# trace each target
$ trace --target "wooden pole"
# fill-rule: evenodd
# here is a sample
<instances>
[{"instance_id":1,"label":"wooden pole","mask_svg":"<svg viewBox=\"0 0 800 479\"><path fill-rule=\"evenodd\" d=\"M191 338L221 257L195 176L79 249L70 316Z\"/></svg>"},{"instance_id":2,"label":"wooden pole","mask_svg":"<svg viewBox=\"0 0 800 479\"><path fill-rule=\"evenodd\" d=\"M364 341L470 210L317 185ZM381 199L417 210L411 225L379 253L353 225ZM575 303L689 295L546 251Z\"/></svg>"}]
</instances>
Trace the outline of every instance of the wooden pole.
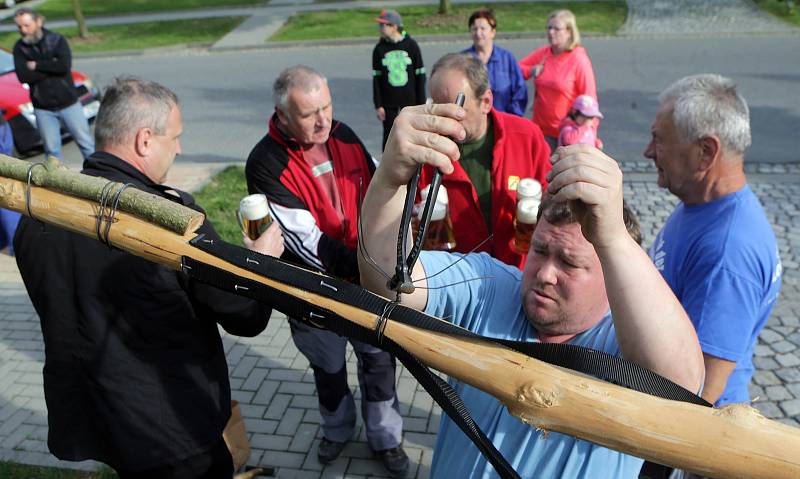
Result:
<instances>
[{"instance_id":1,"label":"wooden pole","mask_svg":"<svg viewBox=\"0 0 800 479\"><path fill-rule=\"evenodd\" d=\"M711 477L770 478L800 478L800 430L765 418L747 404L715 409L662 399L616 386L532 359L509 349L484 341L452 337L389 321L384 334L432 367L494 395L507 406L510 412L532 426L545 430L561 432L634 455ZM188 243L195 235L190 232L179 235L124 212L118 212L110 233L110 241L115 247L179 270L181 257L186 256L256 281L327 309L362 326L373 329L378 318L372 313L255 274L196 249ZM95 236L95 221L99 209L97 203L32 186L30 207L34 217L84 235ZM25 183L0 177L0 206L25 213Z\"/></svg>"},{"instance_id":2,"label":"wooden pole","mask_svg":"<svg viewBox=\"0 0 800 479\"><path fill-rule=\"evenodd\" d=\"M28 173L30 169L32 184L45 187L71 195L100 202L102 199L103 191L110 182L115 184L110 190L109 200L113 200L115 194L123 185L103 178L88 176L68 169L61 164L56 157L50 157L40 165L0 154L0 175L27 183ZM135 188L127 188L120 195L118 209L132 213L146 220L153 222L180 234L197 230L204 220L203 214L161 197Z\"/></svg>"}]
</instances>

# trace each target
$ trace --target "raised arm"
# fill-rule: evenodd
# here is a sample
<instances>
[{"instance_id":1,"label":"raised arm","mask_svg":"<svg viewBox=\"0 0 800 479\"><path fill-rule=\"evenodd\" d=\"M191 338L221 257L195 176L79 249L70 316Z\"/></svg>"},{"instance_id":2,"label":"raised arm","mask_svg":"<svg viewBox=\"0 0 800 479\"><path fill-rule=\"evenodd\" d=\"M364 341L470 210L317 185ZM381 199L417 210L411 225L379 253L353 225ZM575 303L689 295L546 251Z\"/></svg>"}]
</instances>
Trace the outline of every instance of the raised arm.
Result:
<instances>
[{"instance_id":1,"label":"raised arm","mask_svg":"<svg viewBox=\"0 0 800 479\"><path fill-rule=\"evenodd\" d=\"M449 137L461 139L465 136L464 128L456 121L464 118L464 110L453 104L431 105L405 107L396 119L380 164L371 182L362 207L362 242L370 256L382 271L393 274L396 262L398 232L408 183L418 164L430 164L446 174L453 171L452 162L459 157L458 147ZM359 252L359 268L362 286L386 297L394 298L394 293L387 288L385 277ZM425 281L415 283L418 287L414 293L402 297L402 304L422 310L427 302L427 292L424 288ZM424 269L418 262L413 273L414 280L424 278Z\"/></svg>"},{"instance_id":2,"label":"raised arm","mask_svg":"<svg viewBox=\"0 0 800 479\"><path fill-rule=\"evenodd\" d=\"M616 161L587 144L558 148L553 156L553 167L548 175L550 180L547 190L557 200L569 201L574 214L579 218L584 236L593 244L601 263L620 347L625 357L668 378L692 391L698 391L702 383L704 371L703 358L695 331L684 310L643 249L628 235L622 217L622 174Z\"/></svg>"}]
</instances>

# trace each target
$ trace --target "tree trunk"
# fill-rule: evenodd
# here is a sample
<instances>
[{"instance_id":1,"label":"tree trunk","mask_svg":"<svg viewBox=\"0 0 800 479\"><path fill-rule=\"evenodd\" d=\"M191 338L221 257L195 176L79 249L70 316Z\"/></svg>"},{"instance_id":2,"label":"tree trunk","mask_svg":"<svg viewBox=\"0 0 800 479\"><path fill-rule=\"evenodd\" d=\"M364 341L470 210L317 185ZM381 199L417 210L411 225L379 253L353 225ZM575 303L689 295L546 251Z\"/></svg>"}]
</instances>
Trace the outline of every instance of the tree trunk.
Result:
<instances>
[{"instance_id":1,"label":"tree trunk","mask_svg":"<svg viewBox=\"0 0 800 479\"><path fill-rule=\"evenodd\" d=\"M451 11L451 0L440 0L439 3L439 9L438 13L441 14L449 14Z\"/></svg>"},{"instance_id":2,"label":"tree trunk","mask_svg":"<svg viewBox=\"0 0 800 479\"><path fill-rule=\"evenodd\" d=\"M73 9L75 18L78 25L79 37L84 39L88 38L89 32L81 9L80 0L72 0Z\"/></svg>"},{"instance_id":3,"label":"tree trunk","mask_svg":"<svg viewBox=\"0 0 800 479\"><path fill-rule=\"evenodd\" d=\"M181 235L196 230L204 220L203 214L162 197L134 188L127 188L119 196L118 210L129 212ZM84 175L70 170L60 164L55 157L51 157L44 163L44 167L34 167L31 171L31 181L33 185L47 187L71 195L97 202L102 201L103 191L109 183L114 183L107 195L109 208L122 184L110 181L106 179ZM32 163L0 154L0 177L13 178L27 184L28 171ZM54 203L53 208L60 206Z\"/></svg>"},{"instance_id":4,"label":"tree trunk","mask_svg":"<svg viewBox=\"0 0 800 479\"><path fill-rule=\"evenodd\" d=\"M538 361L501 346L481 340L459 338L420 329L391 320L386 323L383 334L432 367L489 393L505 404L510 412L532 427L561 432L637 456L711 477L772 478L800 478L800 430L765 418L750 406L738 404L718 409L658 398L607 383ZM195 235L190 232L178 235L121 211L109 233L109 240L115 247L175 269L181 269L181 259L187 257L284 292L308 304L313 304L367 328L375 329L379 316L346 303L347 298L333 299L304 290L300 287L251 272L200 250L188 243ZM96 203L33 186L30 209L35 218L95 238ZM27 214L25 182L0 177L0 206ZM298 269L297 275L323 280L327 276Z\"/></svg>"}]
</instances>

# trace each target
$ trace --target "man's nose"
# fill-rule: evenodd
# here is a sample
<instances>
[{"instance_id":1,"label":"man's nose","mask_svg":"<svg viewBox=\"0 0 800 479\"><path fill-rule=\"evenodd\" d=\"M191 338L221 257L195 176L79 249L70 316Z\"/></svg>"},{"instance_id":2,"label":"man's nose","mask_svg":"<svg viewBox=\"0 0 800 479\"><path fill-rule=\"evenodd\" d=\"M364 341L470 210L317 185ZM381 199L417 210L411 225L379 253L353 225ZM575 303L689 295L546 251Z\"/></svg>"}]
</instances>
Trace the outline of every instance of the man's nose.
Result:
<instances>
[{"instance_id":1,"label":"man's nose","mask_svg":"<svg viewBox=\"0 0 800 479\"><path fill-rule=\"evenodd\" d=\"M548 258L541 262L535 276L538 284L548 284L552 285L556 284L557 280L557 274L558 270L553 260Z\"/></svg>"},{"instance_id":2,"label":"man's nose","mask_svg":"<svg viewBox=\"0 0 800 479\"><path fill-rule=\"evenodd\" d=\"M654 146L653 141L649 142L643 153L643 157L650 159L654 159Z\"/></svg>"}]
</instances>

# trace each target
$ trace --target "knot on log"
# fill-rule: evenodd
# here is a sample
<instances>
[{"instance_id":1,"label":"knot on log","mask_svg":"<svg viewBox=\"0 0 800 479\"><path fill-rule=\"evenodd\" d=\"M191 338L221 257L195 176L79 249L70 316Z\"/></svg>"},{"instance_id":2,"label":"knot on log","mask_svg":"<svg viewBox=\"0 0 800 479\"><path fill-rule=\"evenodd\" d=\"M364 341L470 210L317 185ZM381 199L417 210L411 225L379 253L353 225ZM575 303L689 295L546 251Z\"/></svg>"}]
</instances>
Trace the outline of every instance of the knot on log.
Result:
<instances>
[{"instance_id":1,"label":"knot on log","mask_svg":"<svg viewBox=\"0 0 800 479\"><path fill-rule=\"evenodd\" d=\"M713 409L713 415L743 423L751 422L757 423L767 420L758 410L747 404L741 403L736 403Z\"/></svg>"},{"instance_id":2,"label":"knot on log","mask_svg":"<svg viewBox=\"0 0 800 479\"><path fill-rule=\"evenodd\" d=\"M543 408L547 408L558 405L558 395L556 391L543 389L536 387L533 383L528 383L523 385L517 390L516 397L517 401L522 404Z\"/></svg>"}]
</instances>

